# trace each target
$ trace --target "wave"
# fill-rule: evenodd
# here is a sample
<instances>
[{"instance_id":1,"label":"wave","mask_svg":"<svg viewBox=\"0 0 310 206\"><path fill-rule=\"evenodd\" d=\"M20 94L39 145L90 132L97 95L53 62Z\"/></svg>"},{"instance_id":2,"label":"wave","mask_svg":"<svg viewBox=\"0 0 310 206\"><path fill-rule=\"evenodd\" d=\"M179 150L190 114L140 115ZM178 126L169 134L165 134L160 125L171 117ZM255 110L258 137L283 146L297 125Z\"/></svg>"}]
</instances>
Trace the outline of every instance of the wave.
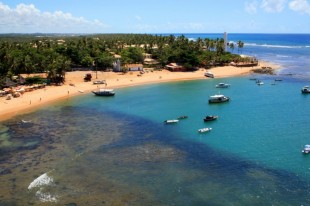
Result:
<instances>
[{"instance_id":1,"label":"wave","mask_svg":"<svg viewBox=\"0 0 310 206\"><path fill-rule=\"evenodd\" d=\"M36 189L37 189L35 196L42 202L57 202L57 200L58 196L52 194L47 192L44 192L44 188L47 186L51 185L54 181L55 180L46 173L44 173L30 183L28 187L29 190Z\"/></svg>"},{"instance_id":2,"label":"wave","mask_svg":"<svg viewBox=\"0 0 310 206\"><path fill-rule=\"evenodd\" d=\"M43 174L34 180L29 184L28 189L32 189L36 187L39 187L48 185L52 183L53 183L53 178L47 175L47 173L45 173Z\"/></svg>"},{"instance_id":3,"label":"wave","mask_svg":"<svg viewBox=\"0 0 310 206\"><path fill-rule=\"evenodd\" d=\"M243 45L248 46L264 47L271 48L282 48L295 49L310 48L310 45L302 46L296 46L282 45L278 45L264 44L250 43L246 43Z\"/></svg>"}]
</instances>

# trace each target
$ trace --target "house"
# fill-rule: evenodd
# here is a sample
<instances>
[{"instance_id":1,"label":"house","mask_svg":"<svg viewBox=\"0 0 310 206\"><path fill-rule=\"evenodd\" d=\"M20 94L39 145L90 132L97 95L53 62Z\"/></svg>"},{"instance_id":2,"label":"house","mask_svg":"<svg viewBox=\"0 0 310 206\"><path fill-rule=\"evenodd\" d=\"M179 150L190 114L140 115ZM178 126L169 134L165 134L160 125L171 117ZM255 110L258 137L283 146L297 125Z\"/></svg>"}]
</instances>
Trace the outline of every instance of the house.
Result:
<instances>
[{"instance_id":1,"label":"house","mask_svg":"<svg viewBox=\"0 0 310 206\"><path fill-rule=\"evenodd\" d=\"M143 64L127 64L126 63L125 68L128 68L128 71L143 71Z\"/></svg>"}]
</instances>

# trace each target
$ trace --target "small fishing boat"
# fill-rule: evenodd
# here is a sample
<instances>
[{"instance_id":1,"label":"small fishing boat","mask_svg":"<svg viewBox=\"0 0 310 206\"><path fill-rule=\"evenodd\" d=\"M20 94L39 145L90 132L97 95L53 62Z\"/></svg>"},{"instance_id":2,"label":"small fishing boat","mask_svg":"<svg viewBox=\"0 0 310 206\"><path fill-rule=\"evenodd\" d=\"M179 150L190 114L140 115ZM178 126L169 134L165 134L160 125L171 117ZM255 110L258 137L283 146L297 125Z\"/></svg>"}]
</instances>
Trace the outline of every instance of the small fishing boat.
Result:
<instances>
[{"instance_id":1,"label":"small fishing boat","mask_svg":"<svg viewBox=\"0 0 310 206\"><path fill-rule=\"evenodd\" d=\"M202 129L198 129L198 132L202 133L211 131L213 129L211 128L200 128Z\"/></svg>"},{"instance_id":2,"label":"small fishing boat","mask_svg":"<svg viewBox=\"0 0 310 206\"><path fill-rule=\"evenodd\" d=\"M217 119L218 117L219 116L207 115L204 119L205 122L209 121L213 121Z\"/></svg>"},{"instance_id":3,"label":"small fishing boat","mask_svg":"<svg viewBox=\"0 0 310 206\"><path fill-rule=\"evenodd\" d=\"M210 72L206 72L204 75L207 77L212 78L214 78L214 74Z\"/></svg>"},{"instance_id":4,"label":"small fishing boat","mask_svg":"<svg viewBox=\"0 0 310 206\"><path fill-rule=\"evenodd\" d=\"M304 147L302 151L302 153L307 154L309 154L310 152L310 145L304 145Z\"/></svg>"},{"instance_id":5,"label":"small fishing boat","mask_svg":"<svg viewBox=\"0 0 310 206\"><path fill-rule=\"evenodd\" d=\"M115 94L114 90L112 89L100 89L97 91L92 91L95 95L100 96L114 96Z\"/></svg>"},{"instance_id":6,"label":"small fishing boat","mask_svg":"<svg viewBox=\"0 0 310 206\"><path fill-rule=\"evenodd\" d=\"M216 85L216 88L226 88L230 87L230 84L222 83L220 83Z\"/></svg>"},{"instance_id":7,"label":"small fishing boat","mask_svg":"<svg viewBox=\"0 0 310 206\"><path fill-rule=\"evenodd\" d=\"M164 123L169 124L177 123L180 121L176 119L172 119L170 120L165 120Z\"/></svg>"},{"instance_id":8,"label":"small fishing boat","mask_svg":"<svg viewBox=\"0 0 310 206\"><path fill-rule=\"evenodd\" d=\"M260 81L262 80L257 80L256 83L258 85L264 85L264 82Z\"/></svg>"},{"instance_id":9,"label":"small fishing boat","mask_svg":"<svg viewBox=\"0 0 310 206\"><path fill-rule=\"evenodd\" d=\"M305 94L310 93L310 91L309 86L304 86L301 90L302 93Z\"/></svg>"}]
</instances>

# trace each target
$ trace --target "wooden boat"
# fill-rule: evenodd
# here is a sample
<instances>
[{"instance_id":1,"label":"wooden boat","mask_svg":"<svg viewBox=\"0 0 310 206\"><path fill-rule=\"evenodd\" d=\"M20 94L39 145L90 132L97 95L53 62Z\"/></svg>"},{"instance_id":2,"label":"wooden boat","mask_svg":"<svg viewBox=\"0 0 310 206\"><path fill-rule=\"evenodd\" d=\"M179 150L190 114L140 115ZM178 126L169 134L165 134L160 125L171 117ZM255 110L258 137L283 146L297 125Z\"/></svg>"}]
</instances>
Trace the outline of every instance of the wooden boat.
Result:
<instances>
[{"instance_id":1,"label":"wooden boat","mask_svg":"<svg viewBox=\"0 0 310 206\"><path fill-rule=\"evenodd\" d=\"M217 119L219 117L217 116L207 115L204 119L205 122L209 121L213 121Z\"/></svg>"},{"instance_id":2,"label":"wooden boat","mask_svg":"<svg viewBox=\"0 0 310 206\"><path fill-rule=\"evenodd\" d=\"M114 90L112 89L100 89L96 91L93 91L91 92L98 96L114 96L115 94Z\"/></svg>"},{"instance_id":3,"label":"wooden boat","mask_svg":"<svg viewBox=\"0 0 310 206\"><path fill-rule=\"evenodd\" d=\"M179 116L178 119L185 119L189 117L184 115L183 116Z\"/></svg>"},{"instance_id":4,"label":"wooden boat","mask_svg":"<svg viewBox=\"0 0 310 206\"><path fill-rule=\"evenodd\" d=\"M206 72L204 75L207 77L212 78L214 78L214 74L210 72Z\"/></svg>"}]
</instances>

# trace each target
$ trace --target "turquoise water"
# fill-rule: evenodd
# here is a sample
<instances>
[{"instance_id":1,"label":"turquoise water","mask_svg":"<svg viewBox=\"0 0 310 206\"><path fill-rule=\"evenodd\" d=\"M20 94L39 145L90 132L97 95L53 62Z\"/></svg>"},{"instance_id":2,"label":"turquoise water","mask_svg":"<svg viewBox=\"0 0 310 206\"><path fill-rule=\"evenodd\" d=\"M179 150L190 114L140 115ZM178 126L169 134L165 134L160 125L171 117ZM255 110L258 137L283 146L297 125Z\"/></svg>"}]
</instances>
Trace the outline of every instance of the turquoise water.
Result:
<instances>
[{"instance_id":1,"label":"turquoise water","mask_svg":"<svg viewBox=\"0 0 310 206\"><path fill-rule=\"evenodd\" d=\"M300 89L309 83L307 72L310 68L307 62L295 64L303 66L296 71L287 60L285 72L281 70L275 76L255 75L266 84L259 86L247 77L241 77L165 83L126 88L116 90L116 96L111 98L97 97L90 93L48 106L33 113L11 119L0 124L0 205L194 205L310 205L310 156L301 154L302 146L310 143L310 129L309 125L310 109L310 95L301 94ZM208 96L220 93L232 98L230 102L221 104L208 104ZM42 174L48 175L53 181L41 181L41 185L27 189ZM173 119L185 115L189 117L172 126L162 123L167 119ZM213 122L204 123L203 118L207 115L218 115L219 119ZM214 86L221 82L232 84L230 88L220 89ZM212 127L212 131L201 135L197 130L204 127ZM26 124L21 123L22 119L32 121ZM302 70L306 71L304 76L297 75ZM284 81L275 82L276 77ZM294 51L292 56L299 56Z\"/></svg>"}]
</instances>

